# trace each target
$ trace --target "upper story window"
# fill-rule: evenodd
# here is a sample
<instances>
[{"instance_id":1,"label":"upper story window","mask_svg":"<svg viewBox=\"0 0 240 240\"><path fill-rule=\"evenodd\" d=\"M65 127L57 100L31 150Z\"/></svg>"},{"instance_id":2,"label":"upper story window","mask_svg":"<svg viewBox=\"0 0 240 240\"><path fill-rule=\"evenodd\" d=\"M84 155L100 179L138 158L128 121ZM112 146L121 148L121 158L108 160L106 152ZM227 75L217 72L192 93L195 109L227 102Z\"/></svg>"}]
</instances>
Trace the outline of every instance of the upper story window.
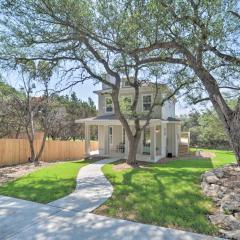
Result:
<instances>
[{"instance_id":1,"label":"upper story window","mask_svg":"<svg viewBox=\"0 0 240 240\"><path fill-rule=\"evenodd\" d=\"M129 81L127 79L123 81L123 86L126 87L130 86Z\"/></svg>"},{"instance_id":2,"label":"upper story window","mask_svg":"<svg viewBox=\"0 0 240 240\"><path fill-rule=\"evenodd\" d=\"M112 113L113 111L113 105L112 98L110 97L106 97L105 100L105 111L108 113Z\"/></svg>"},{"instance_id":3,"label":"upper story window","mask_svg":"<svg viewBox=\"0 0 240 240\"><path fill-rule=\"evenodd\" d=\"M149 111L151 107L152 103L152 95L148 94L149 95L143 95L142 98L142 103L143 111Z\"/></svg>"},{"instance_id":4,"label":"upper story window","mask_svg":"<svg viewBox=\"0 0 240 240\"><path fill-rule=\"evenodd\" d=\"M132 97L130 96L121 96L120 99L120 105L122 112L126 112L126 113L130 111L131 111L132 99Z\"/></svg>"}]
</instances>

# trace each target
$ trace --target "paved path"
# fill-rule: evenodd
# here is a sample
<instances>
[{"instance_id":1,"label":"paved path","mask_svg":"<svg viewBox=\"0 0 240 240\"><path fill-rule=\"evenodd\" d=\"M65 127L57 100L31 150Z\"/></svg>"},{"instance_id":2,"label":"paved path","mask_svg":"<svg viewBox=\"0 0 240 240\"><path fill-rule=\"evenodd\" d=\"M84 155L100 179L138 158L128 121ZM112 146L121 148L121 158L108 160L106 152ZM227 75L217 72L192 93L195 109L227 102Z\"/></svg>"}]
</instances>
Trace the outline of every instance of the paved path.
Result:
<instances>
[{"instance_id":1,"label":"paved path","mask_svg":"<svg viewBox=\"0 0 240 240\"><path fill-rule=\"evenodd\" d=\"M177 230L138 223L96 215L89 212L104 202L111 194L113 189L111 185L104 176L100 168L106 163L115 161L117 159L105 159L93 164L83 167L80 171L77 178L77 187L76 191L68 196L53 202L46 205L8 197L0 196L0 239L10 239L14 240L18 239L25 240L73 240L77 239L84 240L100 240L104 239L119 240L176 240L209 240L214 238L203 235Z\"/></svg>"},{"instance_id":2,"label":"paved path","mask_svg":"<svg viewBox=\"0 0 240 240\"><path fill-rule=\"evenodd\" d=\"M113 187L105 177L100 168L105 164L113 162L119 160L115 158L116 159L107 159L101 160L95 163L90 164L80 169L77 178L77 182L76 191L69 195L65 197L52 202L48 204L48 205L77 212L81 212L88 213L95 209L103 203L112 195Z\"/></svg>"}]
</instances>

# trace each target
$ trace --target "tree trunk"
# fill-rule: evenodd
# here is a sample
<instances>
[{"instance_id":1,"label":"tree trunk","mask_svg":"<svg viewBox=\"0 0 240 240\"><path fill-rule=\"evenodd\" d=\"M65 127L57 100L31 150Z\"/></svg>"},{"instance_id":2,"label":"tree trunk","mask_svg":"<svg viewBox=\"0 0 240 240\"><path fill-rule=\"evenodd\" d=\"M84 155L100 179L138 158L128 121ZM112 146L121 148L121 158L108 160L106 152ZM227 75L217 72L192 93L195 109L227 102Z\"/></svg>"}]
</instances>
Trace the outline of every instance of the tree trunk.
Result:
<instances>
[{"instance_id":1,"label":"tree trunk","mask_svg":"<svg viewBox=\"0 0 240 240\"><path fill-rule=\"evenodd\" d=\"M40 158L43 152L45 146L47 135L47 131L45 131L42 141L40 149L35 159L36 165L38 165L39 161Z\"/></svg>"},{"instance_id":2,"label":"tree trunk","mask_svg":"<svg viewBox=\"0 0 240 240\"><path fill-rule=\"evenodd\" d=\"M128 156L127 163L132 164L136 164L136 157L137 149L141 134L141 131L138 127L134 135L130 127L129 123L125 117L121 112L119 103L118 98L119 93L119 89L113 89L112 94L112 98L114 106L115 113L120 121L124 129L125 129L129 144L129 152Z\"/></svg>"},{"instance_id":3,"label":"tree trunk","mask_svg":"<svg viewBox=\"0 0 240 240\"><path fill-rule=\"evenodd\" d=\"M230 143L235 154L238 165L239 167L240 165L240 109L240 103L235 112L232 120L228 130L228 134L230 141Z\"/></svg>"},{"instance_id":4,"label":"tree trunk","mask_svg":"<svg viewBox=\"0 0 240 240\"><path fill-rule=\"evenodd\" d=\"M131 165L135 165L136 163L136 157L138 146L140 140L141 132L138 132L131 140L130 142L129 140L129 151L127 161L127 163Z\"/></svg>"},{"instance_id":5,"label":"tree trunk","mask_svg":"<svg viewBox=\"0 0 240 240\"><path fill-rule=\"evenodd\" d=\"M201 65L200 65L195 61L191 58L191 60L193 63L192 67L194 70L196 74L200 79L205 87L206 90L213 105L213 106L217 113L225 129L225 131L229 139L231 145L236 157L237 164L240 166L240 102L238 102L238 105L235 110L233 110L228 106L221 93L219 89L219 87L216 81L212 75Z\"/></svg>"},{"instance_id":6,"label":"tree trunk","mask_svg":"<svg viewBox=\"0 0 240 240\"><path fill-rule=\"evenodd\" d=\"M35 160L36 156L34 147L34 143L33 140L29 139L29 143L31 155L31 162L34 162L35 165Z\"/></svg>"}]
</instances>

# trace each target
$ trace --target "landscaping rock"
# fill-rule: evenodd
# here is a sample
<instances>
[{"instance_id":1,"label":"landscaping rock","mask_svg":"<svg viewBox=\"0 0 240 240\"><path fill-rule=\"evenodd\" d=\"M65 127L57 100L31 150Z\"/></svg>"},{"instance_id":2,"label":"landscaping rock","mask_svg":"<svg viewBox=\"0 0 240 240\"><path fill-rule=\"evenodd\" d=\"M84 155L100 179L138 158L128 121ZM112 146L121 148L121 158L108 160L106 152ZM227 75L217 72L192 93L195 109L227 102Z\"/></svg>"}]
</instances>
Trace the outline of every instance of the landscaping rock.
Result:
<instances>
[{"instance_id":1,"label":"landscaping rock","mask_svg":"<svg viewBox=\"0 0 240 240\"><path fill-rule=\"evenodd\" d=\"M235 214L234 212L234 217L236 217L239 221L240 219L240 212L236 212Z\"/></svg>"},{"instance_id":2,"label":"landscaping rock","mask_svg":"<svg viewBox=\"0 0 240 240\"><path fill-rule=\"evenodd\" d=\"M232 212L232 213L236 212L240 212L240 194L237 194L233 192L233 193L228 194L223 197L221 201L221 209L224 211Z\"/></svg>"},{"instance_id":3,"label":"landscaping rock","mask_svg":"<svg viewBox=\"0 0 240 240\"><path fill-rule=\"evenodd\" d=\"M213 224L217 226L226 230L240 230L240 221L235 218L235 217L231 215L227 215L222 213L220 213L213 215L209 216L210 219Z\"/></svg>"},{"instance_id":4,"label":"landscaping rock","mask_svg":"<svg viewBox=\"0 0 240 240\"><path fill-rule=\"evenodd\" d=\"M206 196L211 197L219 208L215 214L208 217L212 223L220 228L220 232L224 234L224 236L231 239L240 240L240 168L233 164L229 164L221 168L214 169L203 174L201 178L202 179L201 186L203 191Z\"/></svg>"},{"instance_id":5,"label":"landscaping rock","mask_svg":"<svg viewBox=\"0 0 240 240\"><path fill-rule=\"evenodd\" d=\"M224 173L222 169L214 169L213 172L218 178L222 178L224 175Z\"/></svg>"},{"instance_id":6,"label":"landscaping rock","mask_svg":"<svg viewBox=\"0 0 240 240\"><path fill-rule=\"evenodd\" d=\"M225 237L229 239L231 239L240 240L240 230L230 231L220 230L220 231L224 236Z\"/></svg>"},{"instance_id":7,"label":"landscaping rock","mask_svg":"<svg viewBox=\"0 0 240 240\"><path fill-rule=\"evenodd\" d=\"M206 182L210 184L214 184L219 182L219 178L214 175L215 176L207 176L205 180L206 180Z\"/></svg>"},{"instance_id":8,"label":"landscaping rock","mask_svg":"<svg viewBox=\"0 0 240 240\"><path fill-rule=\"evenodd\" d=\"M215 176L216 175L212 172L207 172L203 174L202 177L203 182L205 182L207 177Z\"/></svg>"},{"instance_id":9,"label":"landscaping rock","mask_svg":"<svg viewBox=\"0 0 240 240\"><path fill-rule=\"evenodd\" d=\"M203 183L202 186L202 188L204 192L208 197L212 197L214 200L215 201L219 200L218 195L219 195L220 187L219 185L213 184L210 185L206 183Z\"/></svg>"}]
</instances>

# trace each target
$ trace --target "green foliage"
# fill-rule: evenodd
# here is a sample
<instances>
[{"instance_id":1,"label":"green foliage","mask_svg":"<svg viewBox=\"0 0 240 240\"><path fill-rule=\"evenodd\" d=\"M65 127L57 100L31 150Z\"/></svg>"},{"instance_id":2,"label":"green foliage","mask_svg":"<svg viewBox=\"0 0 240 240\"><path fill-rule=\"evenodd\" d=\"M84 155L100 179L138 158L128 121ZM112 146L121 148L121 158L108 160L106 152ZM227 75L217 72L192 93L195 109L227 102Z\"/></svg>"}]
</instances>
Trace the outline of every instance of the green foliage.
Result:
<instances>
[{"instance_id":1,"label":"green foliage","mask_svg":"<svg viewBox=\"0 0 240 240\"><path fill-rule=\"evenodd\" d=\"M208 109L202 112L198 112L196 111L191 113L187 116L183 117L183 121L182 130L185 131L190 131L190 138L191 136L190 144L193 146L197 145L199 146L228 149L230 148L228 139L223 126L216 113L213 109Z\"/></svg>"},{"instance_id":2,"label":"green foliage","mask_svg":"<svg viewBox=\"0 0 240 240\"><path fill-rule=\"evenodd\" d=\"M57 112L63 112L54 120L55 122L49 132L49 136L53 139L61 139L66 140L71 139L75 140L84 138L84 125L75 123L75 120L89 117L96 116L97 112L96 107L92 99L90 97L87 102L80 99L79 100L75 92L72 92L69 98L68 94L64 96L58 95L54 95L53 100L56 106ZM97 137L97 129L93 128L91 132L91 139L96 141Z\"/></svg>"},{"instance_id":3,"label":"green foliage","mask_svg":"<svg viewBox=\"0 0 240 240\"><path fill-rule=\"evenodd\" d=\"M226 146L226 144L229 145L227 137L222 124L214 111L208 110L202 114L201 115L199 119L199 123L200 127L199 128L200 132L199 137L199 141L202 143L206 146L211 146L216 147L219 145Z\"/></svg>"},{"instance_id":4,"label":"green foliage","mask_svg":"<svg viewBox=\"0 0 240 240\"><path fill-rule=\"evenodd\" d=\"M19 92L14 88L0 80L0 96L5 97L16 94L19 94L20 96L20 92Z\"/></svg>"},{"instance_id":5,"label":"green foliage","mask_svg":"<svg viewBox=\"0 0 240 240\"><path fill-rule=\"evenodd\" d=\"M115 171L113 168L116 163L108 164L102 168L104 173L113 185L114 189L113 195L105 204L104 210L96 209L97 213L104 214L113 217L118 217L135 221L145 223L187 230L207 234L213 235L217 233L217 229L207 220L207 215L213 211L214 205L210 199L203 196L200 185L200 175L209 169L228 163L234 162L234 153L227 151L214 151L216 157L212 159L197 160L192 159L172 161L166 164L148 164L143 167L129 170Z\"/></svg>"},{"instance_id":6,"label":"green foliage","mask_svg":"<svg viewBox=\"0 0 240 240\"><path fill-rule=\"evenodd\" d=\"M132 98L128 96L121 96L119 100L119 104L120 104L121 111L123 114L131 116L132 114L131 108L132 102Z\"/></svg>"},{"instance_id":7,"label":"green foliage","mask_svg":"<svg viewBox=\"0 0 240 240\"><path fill-rule=\"evenodd\" d=\"M33 172L14 181L7 183L0 187L0 195L10 196L31 201L42 203L48 203L55 200L68 195L73 192L76 186L76 177L78 172L80 168L88 164L90 162L81 160L82 161L60 163L50 166L42 168Z\"/></svg>"}]
</instances>

